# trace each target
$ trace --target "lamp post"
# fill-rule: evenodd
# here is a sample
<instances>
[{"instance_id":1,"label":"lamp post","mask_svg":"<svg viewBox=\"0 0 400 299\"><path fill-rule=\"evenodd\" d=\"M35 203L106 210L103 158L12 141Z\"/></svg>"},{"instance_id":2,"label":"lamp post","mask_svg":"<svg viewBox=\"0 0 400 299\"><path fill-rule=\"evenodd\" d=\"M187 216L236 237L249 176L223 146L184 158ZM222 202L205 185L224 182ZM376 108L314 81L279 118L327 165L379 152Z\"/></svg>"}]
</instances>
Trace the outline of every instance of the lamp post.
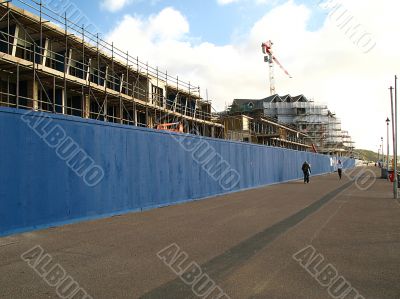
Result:
<instances>
[{"instance_id":1,"label":"lamp post","mask_svg":"<svg viewBox=\"0 0 400 299\"><path fill-rule=\"evenodd\" d=\"M383 144L384 139L385 138L381 137L381 144L382 142L381 146L382 150L381 149L382 163L382 168L383 168L385 160L384 162L384 142Z\"/></svg>"},{"instance_id":2,"label":"lamp post","mask_svg":"<svg viewBox=\"0 0 400 299\"><path fill-rule=\"evenodd\" d=\"M377 163L378 161L378 165L380 168L380 155L381 145L379 145L378 152L378 158Z\"/></svg>"},{"instance_id":3,"label":"lamp post","mask_svg":"<svg viewBox=\"0 0 400 299\"><path fill-rule=\"evenodd\" d=\"M392 123L393 147L393 156L394 160L393 169L394 176L393 191L394 199L398 199L397 184L397 132L397 81L397 76L395 76L395 96L393 99L393 88L391 85L390 90L391 103Z\"/></svg>"},{"instance_id":4,"label":"lamp post","mask_svg":"<svg viewBox=\"0 0 400 299\"><path fill-rule=\"evenodd\" d=\"M397 128L397 124L398 126L397 119L397 75L395 75L395 79L394 98L394 116L391 121L395 123L394 136L395 141L394 144L394 199L398 199L398 184L397 165Z\"/></svg>"},{"instance_id":5,"label":"lamp post","mask_svg":"<svg viewBox=\"0 0 400 299\"><path fill-rule=\"evenodd\" d=\"M388 176L389 168L389 126L390 120L387 116L386 122L387 126L387 152L386 161L387 177L389 180L389 174Z\"/></svg>"}]
</instances>

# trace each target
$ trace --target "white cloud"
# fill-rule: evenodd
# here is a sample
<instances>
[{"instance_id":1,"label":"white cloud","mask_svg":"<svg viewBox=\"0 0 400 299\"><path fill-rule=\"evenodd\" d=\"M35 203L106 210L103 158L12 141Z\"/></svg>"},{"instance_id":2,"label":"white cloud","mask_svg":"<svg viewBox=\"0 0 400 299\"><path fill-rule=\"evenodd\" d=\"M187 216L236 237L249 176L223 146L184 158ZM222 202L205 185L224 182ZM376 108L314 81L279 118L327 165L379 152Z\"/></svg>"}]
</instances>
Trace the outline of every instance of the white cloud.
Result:
<instances>
[{"instance_id":1,"label":"white cloud","mask_svg":"<svg viewBox=\"0 0 400 299\"><path fill-rule=\"evenodd\" d=\"M223 5L225 5L240 1L241 0L217 0L218 4Z\"/></svg>"},{"instance_id":2,"label":"white cloud","mask_svg":"<svg viewBox=\"0 0 400 299\"><path fill-rule=\"evenodd\" d=\"M115 12L120 10L131 2L131 0L102 0L101 5L102 8L112 12Z\"/></svg>"},{"instance_id":3,"label":"white cloud","mask_svg":"<svg viewBox=\"0 0 400 299\"><path fill-rule=\"evenodd\" d=\"M311 13L309 8L290 1L273 9L256 22L245 37L235 39L231 44L220 46L207 42L195 45L190 43L190 29L188 21L180 12L172 8L168 8L146 19L127 15L108 36L117 46L150 63L168 69L168 74L178 74L180 78L200 85L204 97L206 87L215 108L221 110L235 98L261 98L269 95L268 70L261 52L261 42L271 39L275 42L274 48L276 55L293 76L293 80L288 78L277 67L275 71L277 90L280 94L303 94L310 98L326 103L342 119L343 129L348 130L357 142L357 146L377 150L381 135L385 137L386 126L385 121L390 112L389 85L394 83L392 76L400 67L398 56L400 49L399 43L394 37L398 35L395 29L400 27L400 20L396 16L396 12L400 10L400 4L394 0L386 0L382 2L362 1L346 1L346 6L351 13L372 35L377 43L376 47L366 55L351 42L342 30L338 29L333 20L328 19L318 31L311 32L307 30L307 23L310 19ZM393 8L383 11L384 6Z\"/></svg>"},{"instance_id":4,"label":"white cloud","mask_svg":"<svg viewBox=\"0 0 400 299\"><path fill-rule=\"evenodd\" d=\"M256 0L256 2L255 0L256 4L262 4L273 3L274 0Z\"/></svg>"},{"instance_id":5,"label":"white cloud","mask_svg":"<svg viewBox=\"0 0 400 299\"><path fill-rule=\"evenodd\" d=\"M217 3L220 5L226 5L234 3L243 2L245 1L245 0L217 0ZM254 2L256 4L264 4L271 3L275 0L246 0L246 1L251 2Z\"/></svg>"},{"instance_id":6,"label":"white cloud","mask_svg":"<svg viewBox=\"0 0 400 299\"><path fill-rule=\"evenodd\" d=\"M185 34L189 32L189 24L185 17L178 11L174 9L169 7L164 9L157 15L150 17L146 25L148 26L147 31L158 37L162 40L167 40L171 39L178 40L182 38Z\"/></svg>"},{"instance_id":7,"label":"white cloud","mask_svg":"<svg viewBox=\"0 0 400 299\"><path fill-rule=\"evenodd\" d=\"M147 19L143 19L137 16L125 15L122 20L113 31L108 34L108 39L116 44L120 48L131 52L142 57L142 61L147 60L157 62L159 58L158 55L162 56L166 53L170 52L169 48L160 49L169 43L173 43L173 48L178 47L181 42L189 31L189 24L185 17L178 11L169 7L164 9L156 15L152 15Z\"/></svg>"}]
</instances>

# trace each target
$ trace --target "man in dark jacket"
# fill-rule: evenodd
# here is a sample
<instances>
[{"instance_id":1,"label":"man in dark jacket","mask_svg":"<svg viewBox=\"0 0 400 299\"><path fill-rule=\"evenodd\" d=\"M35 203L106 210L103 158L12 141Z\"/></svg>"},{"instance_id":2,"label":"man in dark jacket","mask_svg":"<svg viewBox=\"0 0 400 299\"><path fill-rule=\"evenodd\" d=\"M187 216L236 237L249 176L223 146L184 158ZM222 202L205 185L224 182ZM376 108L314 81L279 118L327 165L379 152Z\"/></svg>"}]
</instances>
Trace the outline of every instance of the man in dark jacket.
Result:
<instances>
[{"instance_id":1,"label":"man in dark jacket","mask_svg":"<svg viewBox=\"0 0 400 299\"><path fill-rule=\"evenodd\" d=\"M302 166L302 170L304 175L304 183L309 183L310 181L311 166L310 165L307 161L305 161Z\"/></svg>"}]
</instances>

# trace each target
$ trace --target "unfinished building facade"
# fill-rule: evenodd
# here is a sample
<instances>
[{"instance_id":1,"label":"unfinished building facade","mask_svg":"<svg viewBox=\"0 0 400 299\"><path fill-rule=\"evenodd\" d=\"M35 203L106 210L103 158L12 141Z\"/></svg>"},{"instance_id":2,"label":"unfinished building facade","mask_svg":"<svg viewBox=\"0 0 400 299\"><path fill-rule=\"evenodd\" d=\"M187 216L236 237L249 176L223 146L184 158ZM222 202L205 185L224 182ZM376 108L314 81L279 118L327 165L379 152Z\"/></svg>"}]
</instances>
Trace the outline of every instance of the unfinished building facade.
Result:
<instances>
[{"instance_id":1,"label":"unfinished building facade","mask_svg":"<svg viewBox=\"0 0 400 299\"><path fill-rule=\"evenodd\" d=\"M308 151L312 148L307 142L307 135L300 132L291 126L283 125L267 117L256 116L252 117L242 114L222 114L222 121L225 131L225 139L237 141L246 142L264 145L285 148L302 151Z\"/></svg>"},{"instance_id":2,"label":"unfinished building facade","mask_svg":"<svg viewBox=\"0 0 400 299\"><path fill-rule=\"evenodd\" d=\"M275 95L262 99L255 100L253 99L235 99L231 107L231 111L240 112L250 116L261 115L271 118L282 124L289 126L294 126L298 131L307 135L308 143L313 145L314 149L320 153L340 156L344 155L351 156L354 148L353 143L347 131L343 131L341 127L341 121L333 113L329 111L327 105L316 103L308 99L303 95L293 97L289 95L283 96Z\"/></svg>"},{"instance_id":3,"label":"unfinished building facade","mask_svg":"<svg viewBox=\"0 0 400 299\"><path fill-rule=\"evenodd\" d=\"M200 87L190 84L146 64L122 51L75 23L45 7L42 2L25 0L26 1L14 1L18 6L5 1L0 6L0 105L9 107L57 113L128 125L166 129L165 124L179 124L183 132L197 134L210 137L223 138L223 125L217 122L209 101L203 100L200 95ZM29 11L20 7L29 7Z\"/></svg>"}]
</instances>

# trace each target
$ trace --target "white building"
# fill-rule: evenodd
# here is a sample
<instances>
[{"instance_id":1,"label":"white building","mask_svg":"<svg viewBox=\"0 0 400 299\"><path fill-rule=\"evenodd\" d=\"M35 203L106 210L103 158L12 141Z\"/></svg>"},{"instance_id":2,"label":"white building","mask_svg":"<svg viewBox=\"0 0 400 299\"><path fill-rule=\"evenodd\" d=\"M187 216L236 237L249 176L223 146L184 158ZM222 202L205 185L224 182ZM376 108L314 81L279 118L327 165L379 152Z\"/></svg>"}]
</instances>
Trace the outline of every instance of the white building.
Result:
<instances>
[{"instance_id":1,"label":"white building","mask_svg":"<svg viewBox=\"0 0 400 299\"><path fill-rule=\"evenodd\" d=\"M275 119L280 123L290 124L295 126L300 131L308 134L310 141L316 148L318 152L327 154L338 155L351 155L354 147L348 132L342 130L340 119L328 109L327 105L315 102L308 99L303 95L293 97L289 95L281 96L276 95L261 99L235 99L231 108L232 111L241 111L251 116L256 115L264 115Z\"/></svg>"}]
</instances>

